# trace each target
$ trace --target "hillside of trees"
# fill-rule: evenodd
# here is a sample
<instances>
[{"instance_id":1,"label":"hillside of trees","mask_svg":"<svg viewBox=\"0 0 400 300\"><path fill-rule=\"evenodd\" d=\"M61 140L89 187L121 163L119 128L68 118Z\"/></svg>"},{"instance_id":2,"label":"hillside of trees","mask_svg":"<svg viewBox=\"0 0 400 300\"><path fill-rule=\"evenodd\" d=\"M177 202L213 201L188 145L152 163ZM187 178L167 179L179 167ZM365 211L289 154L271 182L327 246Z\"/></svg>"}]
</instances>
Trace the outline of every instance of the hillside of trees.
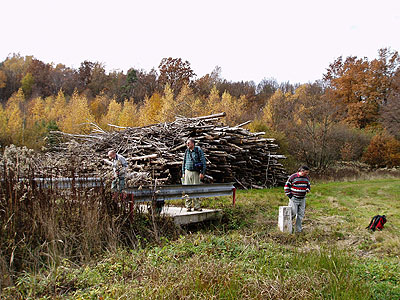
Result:
<instances>
[{"instance_id":1,"label":"hillside of trees","mask_svg":"<svg viewBox=\"0 0 400 300\"><path fill-rule=\"evenodd\" d=\"M221 78L221 70L218 66L210 73L198 78L188 61L177 58L163 58L157 69L150 70L106 71L103 63L87 61L82 62L78 70L61 64L45 63L31 56L11 55L0 63L0 150L10 143L43 151L49 142L48 133L53 130L61 130L68 133L89 133L92 127L89 123L95 123L106 130L117 130L108 123L125 127L134 127L174 120L177 115L191 117L221 112L227 112L226 123L232 125L253 120L248 129L255 131L265 131L269 137L276 137L282 151L293 164L302 162L322 171L336 161L363 161L374 167L391 167L400 165L400 58L398 52L381 48L376 59L354 57L339 57L328 66L320 81L305 84L279 83L273 79L265 79L257 84L251 81L234 82Z\"/></svg>"}]
</instances>

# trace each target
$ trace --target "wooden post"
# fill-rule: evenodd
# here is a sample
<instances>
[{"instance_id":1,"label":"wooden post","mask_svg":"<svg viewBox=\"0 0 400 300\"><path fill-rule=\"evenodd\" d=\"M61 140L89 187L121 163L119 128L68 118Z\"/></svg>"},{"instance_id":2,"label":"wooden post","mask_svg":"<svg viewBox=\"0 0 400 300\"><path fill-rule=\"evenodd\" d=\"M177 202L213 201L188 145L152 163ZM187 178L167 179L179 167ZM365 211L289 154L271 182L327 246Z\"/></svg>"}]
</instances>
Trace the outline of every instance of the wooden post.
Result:
<instances>
[{"instance_id":1,"label":"wooden post","mask_svg":"<svg viewBox=\"0 0 400 300\"><path fill-rule=\"evenodd\" d=\"M292 218L291 207L289 206L280 206L279 209L279 216L278 223L279 229L283 232L292 233Z\"/></svg>"}]
</instances>

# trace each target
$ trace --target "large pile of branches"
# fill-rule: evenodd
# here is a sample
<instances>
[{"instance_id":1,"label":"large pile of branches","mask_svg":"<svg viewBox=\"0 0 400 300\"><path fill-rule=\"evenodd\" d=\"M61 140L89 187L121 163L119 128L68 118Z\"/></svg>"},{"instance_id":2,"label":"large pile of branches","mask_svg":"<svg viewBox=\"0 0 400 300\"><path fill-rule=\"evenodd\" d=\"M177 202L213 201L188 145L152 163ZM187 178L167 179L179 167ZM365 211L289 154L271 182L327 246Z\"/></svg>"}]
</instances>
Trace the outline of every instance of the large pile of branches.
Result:
<instances>
[{"instance_id":1,"label":"large pile of branches","mask_svg":"<svg viewBox=\"0 0 400 300\"><path fill-rule=\"evenodd\" d=\"M156 179L159 184L180 184L182 161L186 147L185 142L189 137L193 137L204 152L207 160L207 172L214 182L236 182L239 187L248 188L270 187L284 184L287 176L283 167L279 160L285 157L276 153L278 146L273 138L263 138L264 132L252 133L242 127L250 122L245 123L232 127L226 126L219 120L226 115L222 113L208 116L193 118L178 117L174 122L131 128L124 128L113 126L116 131L107 132L93 124L94 128L91 134L85 135L68 134L61 132L54 132L51 139L54 144L47 156L46 162L51 164L54 175L63 175L84 174L95 177L110 178L111 168L106 162L108 150L114 149L128 160L128 186L135 186L152 184Z\"/></svg>"}]
</instances>

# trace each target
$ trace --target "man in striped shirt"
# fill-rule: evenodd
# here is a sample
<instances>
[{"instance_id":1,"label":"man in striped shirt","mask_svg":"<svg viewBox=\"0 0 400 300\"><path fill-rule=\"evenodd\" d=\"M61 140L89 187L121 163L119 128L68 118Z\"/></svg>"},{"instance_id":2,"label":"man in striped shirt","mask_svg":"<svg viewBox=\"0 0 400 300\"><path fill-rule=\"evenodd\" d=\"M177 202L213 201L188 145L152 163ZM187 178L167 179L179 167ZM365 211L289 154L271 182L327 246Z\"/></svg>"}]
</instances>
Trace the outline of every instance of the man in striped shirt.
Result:
<instances>
[{"instance_id":1,"label":"man in striped shirt","mask_svg":"<svg viewBox=\"0 0 400 300\"><path fill-rule=\"evenodd\" d=\"M291 175L288 179L285 185L284 190L285 194L289 197L289 205L292 211L292 216L296 216L296 221L295 228L296 232L302 232L302 221L304 217L305 211L306 199L306 195L311 189L310 185L310 181L308 176L310 172L308 166L303 166L299 168L297 173Z\"/></svg>"}]
</instances>

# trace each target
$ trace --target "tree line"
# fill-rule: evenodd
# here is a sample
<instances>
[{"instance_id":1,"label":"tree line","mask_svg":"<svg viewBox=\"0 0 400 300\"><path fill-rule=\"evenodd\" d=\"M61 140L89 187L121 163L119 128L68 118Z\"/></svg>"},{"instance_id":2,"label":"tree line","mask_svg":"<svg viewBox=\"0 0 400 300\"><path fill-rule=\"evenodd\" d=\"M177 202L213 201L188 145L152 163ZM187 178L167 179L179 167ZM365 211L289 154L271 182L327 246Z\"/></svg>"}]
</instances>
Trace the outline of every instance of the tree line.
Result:
<instances>
[{"instance_id":1,"label":"tree line","mask_svg":"<svg viewBox=\"0 0 400 300\"><path fill-rule=\"evenodd\" d=\"M352 55L346 58L338 57L327 68L321 80L305 84L278 83L275 79L264 79L258 85L251 81L234 82L221 78L221 70L218 66L210 73L197 78L188 61L184 61L180 58L163 58L157 69L147 71L132 68L126 72L120 71L106 72L104 64L97 62L83 61L78 69L69 68L62 64L45 63L31 56L10 55L0 65L0 145L17 144L39 149L52 141L48 134L52 130L60 130L70 133L88 133L92 128L90 123L95 123L105 130L118 130L109 124L125 127L133 127L174 120L177 115L191 117L226 111L226 124L233 125L252 119L249 130L266 132L268 136L277 138L283 152L294 164L302 162L319 169L324 169L336 161L342 160L366 162L373 166L400 166L400 58L398 52L385 48L379 50L377 59L359 58Z\"/></svg>"}]
</instances>

